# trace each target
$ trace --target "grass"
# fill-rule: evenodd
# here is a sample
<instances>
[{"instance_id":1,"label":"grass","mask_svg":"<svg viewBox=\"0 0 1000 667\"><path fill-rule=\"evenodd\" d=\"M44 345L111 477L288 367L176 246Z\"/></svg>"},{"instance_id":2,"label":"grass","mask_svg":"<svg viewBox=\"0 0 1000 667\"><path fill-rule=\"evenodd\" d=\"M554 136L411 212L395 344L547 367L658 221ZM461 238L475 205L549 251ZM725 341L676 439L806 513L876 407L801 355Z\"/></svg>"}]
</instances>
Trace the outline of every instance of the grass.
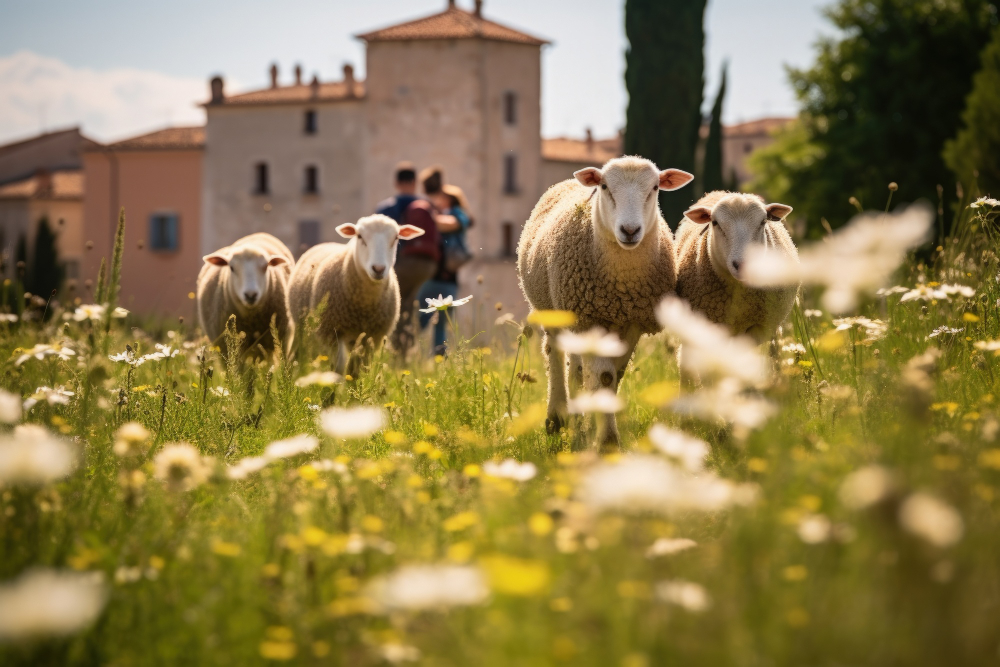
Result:
<instances>
[{"instance_id":1,"label":"grass","mask_svg":"<svg viewBox=\"0 0 1000 667\"><path fill-rule=\"evenodd\" d=\"M976 287L975 297L899 303L898 295L870 301L862 313L887 323L886 335L871 342L857 329L833 335L831 320L797 308L785 344L800 343L807 352L783 352L769 397L781 407L777 416L742 440L720 425L681 420L660 406L678 384L671 344L663 336L643 339L620 389L628 407L619 417L625 453L651 450L645 431L656 421L679 427L711 444L707 467L725 479L758 485L757 502L726 511L663 516L585 515L578 482L600 455L580 446L580 434L544 435L544 368L531 328L460 342L450 356L401 366L384 350L358 375L333 388L297 387L294 379L331 363L313 348L292 362L226 363L190 331L176 330L166 341L184 353L134 368L107 358L129 346L145 355L155 341L121 321L53 321L4 324L0 332L1 386L22 397L59 384L76 393L67 405L39 402L23 418L75 439L82 455L78 470L65 479L43 487L11 486L0 491L0 581L36 566L104 572L111 593L95 624L71 637L0 644L1 664L301 664L364 665L416 658L428 665L538 665L991 664L998 653L1000 453L997 449L997 357L973 345L1000 337L998 266L992 220L970 215L941 249L900 269L900 285L946 281ZM480 565L489 574L490 597L476 606L418 612L373 613L364 597L367 582L404 564L444 562ZM319 452L273 463L242 481L218 473L190 492L171 492L154 475L152 460L166 442L191 442L219 466L261 453L270 442L303 433L319 436ZM961 513L965 534L954 547L937 547L900 527L899 504L913 490L931 493ZM317 408L358 404L386 406L390 425L370 438L339 442L318 430ZM865 510L848 509L838 492L847 474L874 463L896 474L896 493ZM712 604L701 612L662 600L656 584L670 580L694 581L706 590ZM145 455L125 460L111 451L118 427L136 420L151 433ZM485 476L482 463L506 458L535 463L538 474L524 483ZM64 339L78 354L14 364L22 348ZM698 546L675 555L647 558L649 545L663 537L691 538ZM807 544L799 535L804 519L825 516L834 528L825 541ZM931 348L941 351L924 383L915 382L907 362ZM964 331L927 337L944 324ZM333 470L309 463L319 459L334 461Z\"/></svg>"}]
</instances>

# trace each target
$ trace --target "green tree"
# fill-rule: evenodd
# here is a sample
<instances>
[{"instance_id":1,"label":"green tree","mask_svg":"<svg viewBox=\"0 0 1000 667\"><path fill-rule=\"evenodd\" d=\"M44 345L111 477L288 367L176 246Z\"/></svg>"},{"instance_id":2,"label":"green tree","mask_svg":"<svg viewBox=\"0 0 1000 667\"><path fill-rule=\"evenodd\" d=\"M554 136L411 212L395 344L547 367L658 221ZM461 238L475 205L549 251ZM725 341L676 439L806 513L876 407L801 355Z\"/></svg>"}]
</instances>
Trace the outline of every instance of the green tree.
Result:
<instances>
[{"instance_id":1,"label":"green tree","mask_svg":"<svg viewBox=\"0 0 1000 667\"><path fill-rule=\"evenodd\" d=\"M722 144L723 134L722 117L727 81L727 66L723 64L721 80L712 110L708 136L705 145L705 151L702 169L701 188L703 193L726 189L726 183L723 173L723 155Z\"/></svg>"},{"instance_id":2,"label":"green tree","mask_svg":"<svg viewBox=\"0 0 1000 667\"><path fill-rule=\"evenodd\" d=\"M63 268L59 262L56 243L57 238L51 228L47 217L42 217L39 222L31 258L28 264L28 278L26 284L26 290L43 298L48 298L51 293L61 287L63 276Z\"/></svg>"},{"instance_id":3,"label":"green tree","mask_svg":"<svg viewBox=\"0 0 1000 667\"><path fill-rule=\"evenodd\" d=\"M640 155L654 161L661 169L678 168L694 173L704 85L704 17L707 0L625 0L625 27L628 40L625 80L629 95L624 143L624 153ZM683 212L694 199L695 192L691 187L670 193L660 193L660 203L665 219L673 225L680 221Z\"/></svg>"},{"instance_id":4,"label":"green tree","mask_svg":"<svg viewBox=\"0 0 1000 667\"><path fill-rule=\"evenodd\" d=\"M854 212L848 198L857 197L865 208L884 207L890 181L899 185L894 202L911 202L922 198L937 201L937 185L947 185L952 179L941 155L945 141L954 135L982 51L997 20L997 6L988 0L841 0L826 12L841 36L820 41L816 63L808 70L789 69L789 75L802 107L799 121L782 132L775 143L754 155L750 163L757 176L754 188L795 207L797 215L805 215L810 232L818 234L823 217L835 228L848 220ZM953 188L944 187L945 197L951 197Z\"/></svg>"},{"instance_id":5,"label":"green tree","mask_svg":"<svg viewBox=\"0 0 1000 667\"><path fill-rule=\"evenodd\" d=\"M959 179L969 189L975 188L979 193L1000 197L1000 29L996 29L991 41L983 51L981 70L975 75L972 91L968 97L963 115L963 127L956 138L946 144L944 154L945 161Z\"/></svg>"}]
</instances>

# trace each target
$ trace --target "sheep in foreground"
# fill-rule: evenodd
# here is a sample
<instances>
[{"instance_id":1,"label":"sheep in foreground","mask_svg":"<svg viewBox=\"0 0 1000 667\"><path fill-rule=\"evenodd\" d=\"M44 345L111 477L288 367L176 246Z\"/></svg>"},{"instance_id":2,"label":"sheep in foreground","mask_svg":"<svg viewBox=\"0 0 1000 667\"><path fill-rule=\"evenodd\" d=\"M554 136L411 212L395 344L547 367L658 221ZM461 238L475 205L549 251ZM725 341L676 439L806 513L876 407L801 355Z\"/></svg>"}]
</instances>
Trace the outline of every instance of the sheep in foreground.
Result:
<instances>
[{"instance_id":1,"label":"sheep in foreground","mask_svg":"<svg viewBox=\"0 0 1000 667\"><path fill-rule=\"evenodd\" d=\"M766 204L758 195L716 191L706 195L685 213L685 217L677 232L677 295L689 302L694 310L702 312L711 321L727 327L731 335L748 335L758 344L771 340L777 329L790 313L799 285L771 289L756 288L746 285L741 278L748 248L756 244L797 262L797 250L782 221L793 209L781 203Z\"/></svg>"},{"instance_id":2,"label":"sheep in foreground","mask_svg":"<svg viewBox=\"0 0 1000 667\"><path fill-rule=\"evenodd\" d=\"M357 223L346 223L337 227L338 234L350 240L345 244L325 243L316 245L303 254L291 275L288 292L288 308L294 331L301 335L302 324L307 314L325 301L325 306L319 316L318 339L331 349L337 349L335 369L342 374L346 367L348 344L352 345L364 333L369 345L365 349L371 349L393 330L399 313L399 286L393 269L398 241L416 238L425 231L413 225L399 225L384 214L361 218Z\"/></svg>"},{"instance_id":3,"label":"sheep in foreground","mask_svg":"<svg viewBox=\"0 0 1000 667\"><path fill-rule=\"evenodd\" d=\"M637 157L624 157L611 160L601 169L591 167L575 172L575 178L552 186L538 202L524 228L518 247L518 274L521 287L533 310L567 310L577 315L572 330L579 332L599 326L620 336L626 342L627 353L612 359L572 359L585 392L604 386L615 391L641 335L660 330L653 311L662 298L675 290L676 274L672 233L661 216L658 205L658 190L676 190L694 179L689 173L675 169L660 171L651 161ZM544 331L543 346L548 370L548 397L547 430L553 434L562 426L569 410L565 355L558 350L551 331ZM598 444L618 442L617 426L612 415L597 434Z\"/></svg>"},{"instance_id":4,"label":"sheep in foreground","mask_svg":"<svg viewBox=\"0 0 1000 667\"><path fill-rule=\"evenodd\" d=\"M244 355L262 347L268 353L274 348L270 325L273 316L280 336L287 339L288 329L286 290L294 259L288 248L278 239L268 233L255 233L242 238L232 244L204 257L205 263L199 274L197 284L197 307L200 325L209 338L216 342L221 337L230 316L235 316L237 331L245 332L242 349Z\"/></svg>"}]
</instances>

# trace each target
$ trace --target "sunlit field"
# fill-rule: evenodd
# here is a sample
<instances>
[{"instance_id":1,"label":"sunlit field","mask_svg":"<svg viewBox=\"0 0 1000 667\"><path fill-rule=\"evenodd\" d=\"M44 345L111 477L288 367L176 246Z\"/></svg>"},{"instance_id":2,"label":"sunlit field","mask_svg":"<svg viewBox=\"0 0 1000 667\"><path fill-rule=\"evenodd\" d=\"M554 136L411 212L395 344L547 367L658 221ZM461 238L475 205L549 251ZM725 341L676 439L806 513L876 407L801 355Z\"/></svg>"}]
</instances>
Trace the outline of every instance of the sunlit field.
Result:
<instances>
[{"instance_id":1,"label":"sunlit field","mask_svg":"<svg viewBox=\"0 0 1000 667\"><path fill-rule=\"evenodd\" d=\"M845 269L842 279L858 289L849 312L822 287L805 286L780 341L751 354L764 362L760 379L720 358L702 367L702 385L681 391L675 350L688 320L675 319L665 334L643 339L621 384L620 452L591 446L584 414L559 435L545 435L545 380L539 325L514 321L488 304L469 302L483 331L466 331L447 357L422 357L402 366L388 350L377 351L355 376L335 377L324 351L307 342L294 360L224 361L223 349L240 345L234 335L215 348L186 321L141 326L115 308L116 262L109 258L107 307L22 303L16 283L7 290L0 340L2 375L0 468L0 664L260 664L597 665L992 665L999 648L1000 420L997 414L999 332L995 208L985 201L965 210L947 242L924 244L882 285L863 285L864 266ZM592 397L577 406L583 412L616 408Z\"/></svg>"}]
</instances>

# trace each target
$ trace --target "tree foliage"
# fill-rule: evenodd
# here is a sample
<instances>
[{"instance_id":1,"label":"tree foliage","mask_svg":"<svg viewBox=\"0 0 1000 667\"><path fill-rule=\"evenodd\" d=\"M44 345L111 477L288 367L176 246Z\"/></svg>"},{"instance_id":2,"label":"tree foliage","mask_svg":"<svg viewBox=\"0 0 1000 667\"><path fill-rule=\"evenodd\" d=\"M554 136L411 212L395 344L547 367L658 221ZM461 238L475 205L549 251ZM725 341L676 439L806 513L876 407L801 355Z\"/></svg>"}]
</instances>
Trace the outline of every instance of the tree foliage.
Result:
<instances>
[{"instance_id":1,"label":"tree foliage","mask_svg":"<svg viewBox=\"0 0 1000 667\"><path fill-rule=\"evenodd\" d=\"M847 221L855 211L848 200L855 196L866 209L885 206L890 181L899 184L894 201L938 200L937 186L943 185L945 198L953 197L952 178L941 154L945 141L954 135L983 48L998 17L995 4L987 0L841 0L825 13L839 31L839 37L821 40L815 64L806 70L789 69L789 76L802 107L799 121L781 133L777 141L750 160L757 177L754 188L795 207L798 215L805 215L810 231L817 232L824 217L835 227Z\"/></svg>"},{"instance_id":2,"label":"tree foliage","mask_svg":"<svg viewBox=\"0 0 1000 667\"><path fill-rule=\"evenodd\" d=\"M704 17L707 0L625 0L625 25L629 46L626 52L626 84L629 94L624 145L624 153L640 155L654 161L661 169L678 168L694 173L704 85ZM665 219L672 224L678 222L687 206L693 201L695 192L691 187L671 193L661 193L660 202Z\"/></svg>"},{"instance_id":3,"label":"tree foliage","mask_svg":"<svg viewBox=\"0 0 1000 667\"><path fill-rule=\"evenodd\" d=\"M721 80L712 110L708 136L705 145L705 151L702 169L701 188L704 193L727 188L723 170L723 135L722 116L727 83L727 67L723 64Z\"/></svg>"},{"instance_id":4,"label":"tree foliage","mask_svg":"<svg viewBox=\"0 0 1000 667\"><path fill-rule=\"evenodd\" d=\"M994 32L993 38L983 52L981 69L975 76L972 91L968 97L963 115L963 127L956 138L946 144L944 155L947 164L966 187L994 197L1000 197L1000 28Z\"/></svg>"},{"instance_id":5,"label":"tree foliage","mask_svg":"<svg viewBox=\"0 0 1000 667\"><path fill-rule=\"evenodd\" d=\"M58 290L62 284L63 276L63 268L59 262L57 246L57 238L50 225L47 217L42 217L39 222L36 233L35 241L32 251L31 260L28 264L28 279L26 285L26 290L43 298L48 298L54 290Z\"/></svg>"}]
</instances>

